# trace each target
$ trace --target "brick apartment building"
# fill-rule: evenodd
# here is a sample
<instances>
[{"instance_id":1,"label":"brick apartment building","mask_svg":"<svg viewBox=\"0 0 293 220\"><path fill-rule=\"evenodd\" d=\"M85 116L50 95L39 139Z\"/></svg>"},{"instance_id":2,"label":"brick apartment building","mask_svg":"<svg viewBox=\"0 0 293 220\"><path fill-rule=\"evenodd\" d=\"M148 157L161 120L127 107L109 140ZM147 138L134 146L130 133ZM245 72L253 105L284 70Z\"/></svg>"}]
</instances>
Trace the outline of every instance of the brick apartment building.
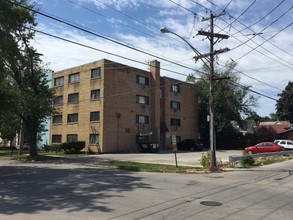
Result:
<instances>
[{"instance_id":1,"label":"brick apartment building","mask_svg":"<svg viewBox=\"0 0 293 220\"><path fill-rule=\"evenodd\" d=\"M98 61L54 73L52 77L52 85L56 92L56 98L54 104L57 113L52 116L50 127L50 144L60 143L74 141L86 141L86 146L90 151L103 153L114 152L134 152L138 151L137 142L147 138L149 142L155 142L159 143L161 149L171 149L171 135L175 133L178 141L187 138L196 138L199 136L198 131L197 86L166 77L160 77L160 63L156 60L149 63L149 71L139 69L103 59Z\"/></svg>"}]
</instances>

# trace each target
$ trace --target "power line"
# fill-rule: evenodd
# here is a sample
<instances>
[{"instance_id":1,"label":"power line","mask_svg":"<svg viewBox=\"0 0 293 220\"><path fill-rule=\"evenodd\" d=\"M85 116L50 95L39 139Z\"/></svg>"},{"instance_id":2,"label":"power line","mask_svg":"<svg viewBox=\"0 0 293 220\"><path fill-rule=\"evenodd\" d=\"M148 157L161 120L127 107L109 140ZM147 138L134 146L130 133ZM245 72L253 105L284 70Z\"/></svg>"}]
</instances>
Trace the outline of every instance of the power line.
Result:
<instances>
[{"instance_id":1,"label":"power line","mask_svg":"<svg viewBox=\"0 0 293 220\"><path fill-rule=\"evenodd\" d=\"M271 14L286 1L284 0L280 1L282 2L278 2L280 3L276 6L268 13L257 21L252 24L248 26L247 26L241 30L233 34L234 35L240 32L241 34L244 30L248 29L257 24L263 20ZM264 31L259 31L262 32Z\"/></svg>"},{"instance_id":2,"label":"power line","mask_svg":"<svg viewBox=\"0 0 293 220\"><path fill-rule=\"evenodd\" d=\"M76 5L95 14L110 20L113 20L121 25L122 25L136 31L141 33L145 35L147 35L151 37L156 38L155 36L142 31L124 23L118 20L111 17L109 17L100 13L99 13L96 11L90 8L84 6L71 0L66 0L70 3L74 5ZM137 19L136 22L138 21Z\"/></svg>"},{"instance_id":3,"label":"power line","mask_svg":"<svg viewBox=\"0 0 293 220\"><path fill-rule=\"evenodd\" d=\"M30 8L27 7L17 3L14 3L21 7L38 14L56 21L67 25L71 27L73 27L77 29L92 35L99 37L103 39L119 45L145 54L165 61L190 70L194 71L198 73L202 73L200 71L193 68L188 67L178 63L174 61L169 60L165 58L150 53L126 44L110 38L94 32L78 26L69 22L56 17L34 9Z\"/></svg>"},{"instance_id":4,"label":"power line","mask_svg":"<svg viewBox=\"0 0 293 220\"><path fill-rule=\"evenodd\" d=\"M282 60L290 65L286 67L293 68L289 66L292 64L290 63L282 58L283 57L276 56L278 55L271 53L268 49L261 47L269 53L281 60ZM243 42L240 40L236 38L237 40L241 42L241 43L239 46L239 47L245 44L247 43L245 42L251 41L258 45L260 45L259 44L252 40L256 35L254 35L254 37L248 39L247 41ZM247 28L245 29L250 29L251 31L251 28L247 26L237 19L241 16L237 16L239 17L237 18L235 18L231 15L228 13L230 17L234 18L235 20L233 23L237 20L240 23L244 26ZM267 56L268 55L261 53L259 50L258 52L267 57L270 59L272 59L278 63L285 65L277 60L276 60L271 57ZM272 45L286 53L291 56L293 55L283 50L274 44L270 42L268 42ZM291 6L286 12L277 19L275 20L279 20L282 17L289 11L293 8ZM191 1L197 4L206 9L206 7L199 3L192 0ZM238 31L236 32L238 33L242 33L242 31L241 30L237 30L234 26L233 28ZM221 9L221 7L220 7L214 3L208 1L217 7ZM245 10L246 12L255 2L255 1ZM228 26L225 28L219 28L224 31ZM224 19L220 18L225 22L228 23ZM248 46L252 49L253 49L251 46L247 45ZM231 36L235 38L235 36L231 35ZM262 37L262 39L263 39L265 40L266 39ZM229 25L230 27L232 23L231 23ZM227 31L224 32L228 33ZM245 36L244 33L243 36ZM231 49L232 50L236 48ZM222 10L224 11L223 8ZM276 22L271 22L274 23Z\"/></svg>"},{"instance_id":5,"label":"power line","mask_svg":"<svg viewBox=\"0 0 293 220\"><path fill-rule=\"evenodd\" d=\"M270 84L264 82L258 79L251 76L250 76L242 71L238 70L235 68L234 67L234 71L243 75L258 82L260 82L260 83L275 89L282 91L280 88L273 86ZM221 66L225 67L226 66L222 64ZM230 59L232 60L231 57ZM235 62L234 60L233 62Z\"/></svg>"},{"instance_id":6,"label":"power line","mask_svg":"<svg viewBox=\"0 0 293 220\"><path fill-rule=\"evenodd\" d=\"M123 56L116 54L103 50L90 46L74 41L67 39L51 34L44 32L39 30L33 29L35 32L43 34L60 40L64 41L80 46L97 51L108 54L114 56L130 61L145 65L148 65L144 62L143 62L136 60L132 59L128 57ZM185 76L187 77L188 75L171 70L164 68L160 68L163 70L180 75ZM204 74L204 72L198 71L199 73Z\"/></svg>"},{"instance_id":7,"label":"power line","mask_svg":"<svg viewBox=\"0 0 293 220\"><path fill-rule=\"evenodd\" d=\"M247 86L242 85L239 83L235 82L231 80L229 80L230 82L231 83L238 86L242 88L244 88L250 91L251 92L259 95L272 100L277 101L277 99L271 97L258 92L249 88L247 88Z\"/></svg>"},{"instance_id":8,"label":"power line","mask_svg":"<svg viewBox=\"0 0 293 220\"><path fill-rule=\"evenodd\" d=\"M285 27L275 34L271 36L271 37L267 39L256 47L244 54L238 58L237 57L236 61L242 58L258 48L259 47L260 47L267 42L273 38L284 30L291 26L293 23L293 22L291 23ZM290 65L292 65L292 63L285 61ZM232 48L231 50L235 49L236 48ZM282 60L284 60L283 58ZM291 66L290 68L292 68Z\"/></svg>"}]
</instances>

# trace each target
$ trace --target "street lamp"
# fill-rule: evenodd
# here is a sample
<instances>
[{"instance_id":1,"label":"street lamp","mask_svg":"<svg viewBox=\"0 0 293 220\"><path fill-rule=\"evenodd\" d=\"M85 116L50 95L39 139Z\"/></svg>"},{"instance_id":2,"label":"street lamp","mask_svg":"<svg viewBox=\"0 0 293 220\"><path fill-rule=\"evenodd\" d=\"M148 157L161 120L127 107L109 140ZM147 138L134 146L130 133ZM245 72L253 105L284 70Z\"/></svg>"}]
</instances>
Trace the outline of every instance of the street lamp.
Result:
<instances>
[{"instance_id":1,"label":"street lamp","mask_svg":"<svg viewBox=\"0 0 293 220\"><path fill-rule=\"evenodd\" d=\"M210 60L206 59L205 61L204 59L207 56L203 55L195 48L185 39L176 33L171 31L165 27L164 27L160 29L161 33L170 33L178 37L188 44L189 47L196 53L195 60L200 59L205 65L205 66L209 68L210 74L210 92L209 111L209 130L210 140L211 164L211 170L214 170L216 167L216 157L215 146L214 119L214 94L213 90L214 85L213 80L213 57L211 53ZM208 66L206 62L206 61L210 64Z\"/></svg>"},{"instance_id":2,"label":"street lamp","mask_svg":"<svg viewBox=\"0 0 293 220\"><path fill-rule=\"evenodd\" d=\"M206 64L205 60L201 59L203 58L204 58L200 52L195 48L185 39L181 36L165 27L164 27L160 29L161 33L170 33L178 37L186 43L187 43L189 47L193 50L199 59L203 60L201 61L206 65L204 66L208 67L210 66ZM194 56L195 60L197 60L196 56L195 58Z\"/></svg>"}]
</instances>

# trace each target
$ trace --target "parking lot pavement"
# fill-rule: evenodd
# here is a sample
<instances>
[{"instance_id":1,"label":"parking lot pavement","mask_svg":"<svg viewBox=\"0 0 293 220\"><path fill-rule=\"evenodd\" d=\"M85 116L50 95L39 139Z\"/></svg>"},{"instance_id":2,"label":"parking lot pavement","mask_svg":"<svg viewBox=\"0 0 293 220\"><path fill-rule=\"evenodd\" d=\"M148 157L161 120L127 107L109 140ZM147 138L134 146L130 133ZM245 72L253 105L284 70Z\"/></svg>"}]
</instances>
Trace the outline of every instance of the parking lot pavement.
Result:
<instances>
[{"instance_id":1,"label":"parking lot pavement","mask_svg":"<svg viewBox=\"0 0 293 220\"><path fill-rule=\"evenodd\" d=\"M117 154L106 154L92 155L89 157L98 159L109 160L120 160L124 161L143 162L147 163L170 164L176 164L175 157L175 153L171 151L164 151L159 153L145 153ZM206 153L206 151L198 152L194 152L180 151L176 154L178 166L200 166L200 160L203 153ZM227 162L229 161L229 156L242 155L242 150L220 150L216 152L216 158L218 161Z\"/></svg>"}]
</instances>

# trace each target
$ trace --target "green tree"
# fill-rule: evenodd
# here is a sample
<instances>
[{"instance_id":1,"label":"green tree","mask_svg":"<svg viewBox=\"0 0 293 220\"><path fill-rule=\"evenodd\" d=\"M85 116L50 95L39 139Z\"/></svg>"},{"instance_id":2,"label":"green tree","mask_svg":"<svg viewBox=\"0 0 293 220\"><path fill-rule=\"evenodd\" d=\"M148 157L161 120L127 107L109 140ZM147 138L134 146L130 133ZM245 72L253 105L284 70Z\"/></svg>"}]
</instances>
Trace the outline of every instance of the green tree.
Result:
<instances>
[{"instance_id":1,"label":"green tree","mask_svg":"<svg viewBox=\"0 0 293 220\"><path fill-rule=\"evenodd\" d=\"M217 79L214 90L215 110L215 128L217 136L226 137L235 136L235 129L232 127L231 122L232 120L238 122L240 126L242 121L242 116L252 114L252 107L255 107L257 103L257 98L249 93L249 86L239 86L240 77L233 71L237 64L238 63L232 62L227 62L224 69L215 71L215 79ZM203 77L196 82L198 87L199 101L199 124L201 136L207 138L209 133L209 124L207 121L207 115L209 115L210 86L210 82L207 77ZM186 80L190 82L195 80L195 76L191 74ZM207 72L206 76L208 76L208 69L204 68L204 71Z\"/></svg>"},{"instance_id":2,"label":"green tree","mask_svg":"<svg viewBox=\"0 0 293 220\"><path fill-rule=\"evenodd\" d=\"M31 144L30 155L37 156L37 145L38 135L45 130L45 123L47 119L53 111L52 103L54 96L53 90L49 88L47 76L49 71L42 63L41 56L29 43L34 38L35 16L29 9L36 6L29 4L27 0L16 0L10 1L0 0L0 55L0 86L1 84L0 95L1 103L0 110L1 116L0 133L6 133L8 129L18 131L21 124L23 130ZM17 122L21 123L12 123L6 118L13 118ZM5 117L3 112L7 113Z\"/></svg>"},{"instance_id":3,"label":"green tree","mask_svg":"<svg viewBox=\"0 0 293 220\"><path fill-rule=\"evenodd\" d=\"M283 93L278 94L279 98L280 97L277 101L276 105L277 115L280 118L278 119L286 120L290 121L291 124L293 124L293 82L289 81L288 84L282 92Z\"/></svg>"}]
</instances>

